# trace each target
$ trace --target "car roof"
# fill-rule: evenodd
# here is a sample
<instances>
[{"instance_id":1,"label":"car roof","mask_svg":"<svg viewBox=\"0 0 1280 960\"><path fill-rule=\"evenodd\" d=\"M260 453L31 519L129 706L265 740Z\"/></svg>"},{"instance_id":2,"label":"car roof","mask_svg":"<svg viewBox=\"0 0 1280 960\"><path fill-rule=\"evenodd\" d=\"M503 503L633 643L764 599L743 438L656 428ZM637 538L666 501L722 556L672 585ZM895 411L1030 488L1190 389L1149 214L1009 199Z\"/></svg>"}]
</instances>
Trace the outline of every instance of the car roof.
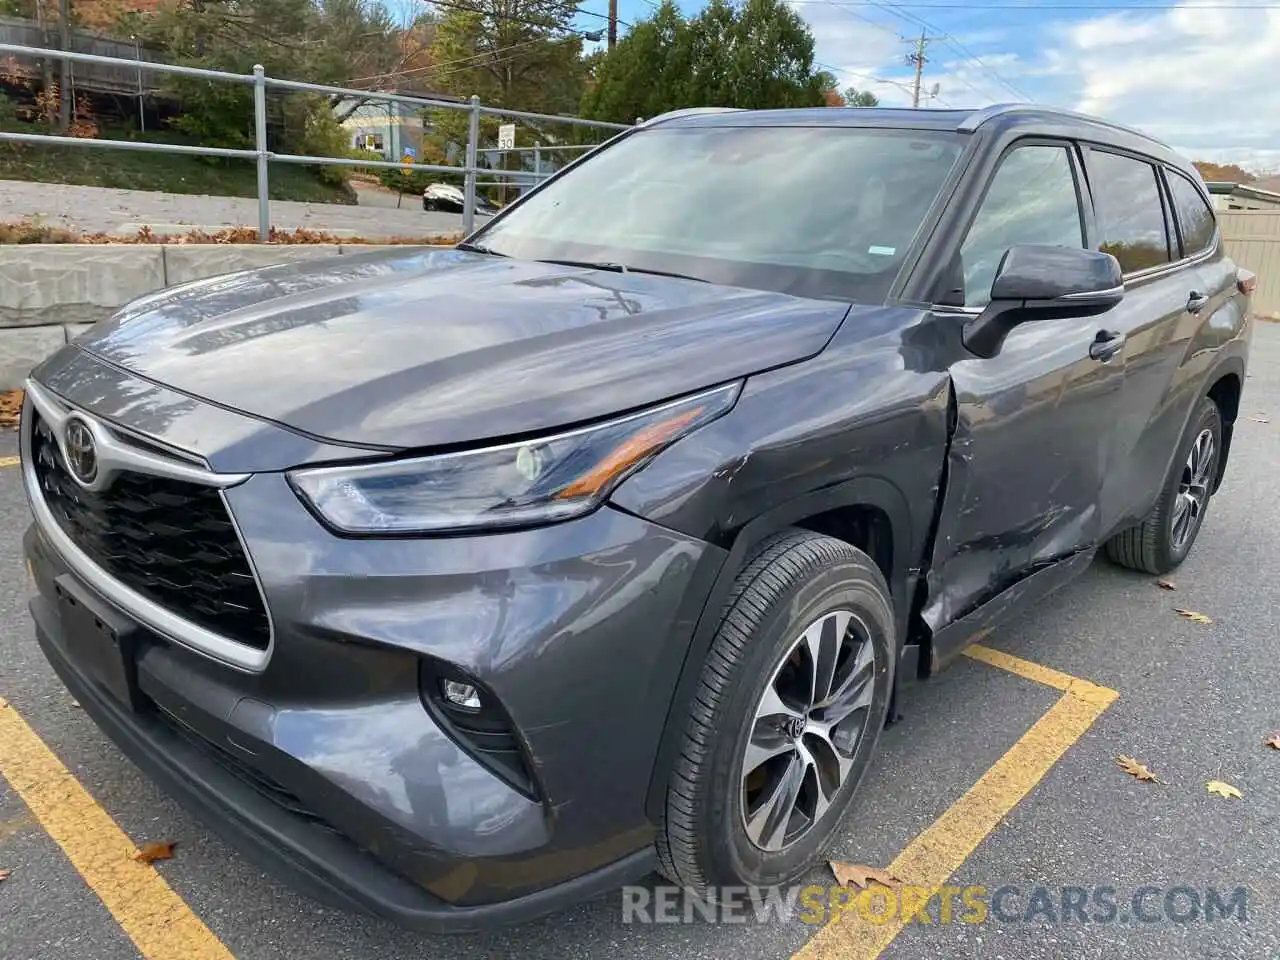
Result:
<instances>
[{"instance_id":1,"label":"car roof","mask_svg":"<svg viewBox=\"0 0 1280 960\"><path fill-rule=\"evenodd\" d=\"M758 110L743 110L732 108L694 108L666 113L645 122L644 126L700 127L723 126L814 126L946 131L963 134L1000 133L1013 129L1025 135L1065 136L1143 153L1187 171L1195 170L1188 161L1163 142L1141 131L1096 117L1038 104L1010 103L975 109L957 109L857 107L835 108L823 107Z\"/></svg>"}]
</instances>

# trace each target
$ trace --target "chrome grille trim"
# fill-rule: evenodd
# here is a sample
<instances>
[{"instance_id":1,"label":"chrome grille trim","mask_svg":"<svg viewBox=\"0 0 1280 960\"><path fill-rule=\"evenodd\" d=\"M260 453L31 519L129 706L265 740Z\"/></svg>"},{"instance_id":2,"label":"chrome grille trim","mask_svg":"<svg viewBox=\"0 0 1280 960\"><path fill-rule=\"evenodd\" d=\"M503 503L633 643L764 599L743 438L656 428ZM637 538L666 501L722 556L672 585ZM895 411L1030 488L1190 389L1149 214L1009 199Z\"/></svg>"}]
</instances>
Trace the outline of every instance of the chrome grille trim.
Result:
<instances>
[{"instance_id":1,"label":"chrome grille trim","mask_svg":"<svg viewBox=\"0 0 1280 960\"><path fill-rule=\"evenodd\" d=\"M274 621L252 558L231 510L226 509L250 568L267 617L269 639L263 650L244 644L195 623L157 603L113 577L79 548L60 526L44 500L36 473L32 452L32 419L29 409L24 411L20 441L24 487L37 527L66 565L101 595L149 629L194 652L241 671L255 673L264 670L274 649L275 636ZM217 487L226 508L225 488L246 480L251 474L222 474L130 446L126 447L118 439L111 448L112 467ZM106 436L111 445L109 429L100 420L69 405L29 379L27 383L25 404L35 408L50 424L60 448L63 442L59 427L73 411L89 423L97 441Z\"/></svg>"}]
</instances>

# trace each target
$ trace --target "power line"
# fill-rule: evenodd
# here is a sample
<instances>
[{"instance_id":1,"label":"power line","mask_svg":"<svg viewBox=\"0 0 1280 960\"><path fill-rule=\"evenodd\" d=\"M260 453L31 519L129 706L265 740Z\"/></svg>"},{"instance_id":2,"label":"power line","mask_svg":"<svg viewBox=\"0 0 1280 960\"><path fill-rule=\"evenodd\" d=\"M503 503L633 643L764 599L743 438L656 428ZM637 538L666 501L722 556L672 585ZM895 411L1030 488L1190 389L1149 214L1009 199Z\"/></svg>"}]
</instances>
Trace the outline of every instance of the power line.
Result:
<instances>
[{"instance_id":1,"label":"power line","mask_svg":"<svg viewBox=\"0 0 1280 960\"><path fill-rule=\"evenodd\" d=\"M991 77L1020 99L1029 102L1032 98L1006 80L973 53L962 46L953 36L921 17L895 9L898 5L887 0L869 0L867 1L898 16L913 22L924 29L938 33L942 42L957 52L963 57L972 61ZM985 95L965 79L962 75L958 78L981 96Z\"/></svg>"},{"instance_id":2,"label":"power line","mask_svg":"<svg viewBox=\"0 0 1280 960\"><path fill-rule=\"evenodd\" d=\"M847 69L830 64L815 61L815 66L830 72L838 77L842 75L870 81L877 83L889 84L898 87L908 94L912 89L910 85L902 81L877 76ZM949 107L954 106L939 94L930 94L930 99L935 99Z\"/></svg>"}]
</instances>

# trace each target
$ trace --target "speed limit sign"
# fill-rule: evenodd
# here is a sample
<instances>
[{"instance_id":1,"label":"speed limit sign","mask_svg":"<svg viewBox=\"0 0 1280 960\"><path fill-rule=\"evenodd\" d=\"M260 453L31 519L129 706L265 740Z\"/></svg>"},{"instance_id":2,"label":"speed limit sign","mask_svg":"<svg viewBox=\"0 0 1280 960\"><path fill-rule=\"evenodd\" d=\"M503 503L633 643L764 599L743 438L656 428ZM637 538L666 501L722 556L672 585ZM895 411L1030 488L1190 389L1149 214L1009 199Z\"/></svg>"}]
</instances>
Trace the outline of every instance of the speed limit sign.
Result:
<instances>
[{"instance_id":1,"label":"speed limit sign","mask_svg":"<svg viewBox=\"0 0 1280 960\"><path fill-rule=\"evenodd\" d=\"M510 150L515 148L515 124L504 124L499 126L498 135L498 148L502 150Z\"/></svg>"}]
</instances>

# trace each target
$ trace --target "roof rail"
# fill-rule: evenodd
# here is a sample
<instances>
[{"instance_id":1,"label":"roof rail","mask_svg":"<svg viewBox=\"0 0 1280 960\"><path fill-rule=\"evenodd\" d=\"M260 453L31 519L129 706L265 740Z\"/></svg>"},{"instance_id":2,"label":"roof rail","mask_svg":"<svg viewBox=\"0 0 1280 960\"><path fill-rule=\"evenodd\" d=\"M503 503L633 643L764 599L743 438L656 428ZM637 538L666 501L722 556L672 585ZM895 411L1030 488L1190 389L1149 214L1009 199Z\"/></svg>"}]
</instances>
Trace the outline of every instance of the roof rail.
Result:
<instances>
[{"instance_id":1,"label":"roof rail","mask_svg":"<svg viewBox=\"0 0 1280 960\"><path fill-rule=\"evenodd\" d=\"M734 112L740 112L745 108L719 107L690 107L665 112L657 116L639 122L639 126L647 126L685 116L704 114L710 114Z\"/></svg>"},{"instance_id":2,"label":"roof rail","mask_svg":"<svg viewBox=\"0 0 1280 960\"><path fill-rule=\"evenodd\" d=\"M1152 142L1168 147L1164 142L1146 132L1094 116L1058 108L1022 102L994 104L976 111L968 116L958 127L958 132L971 133L993 118L1013 113L1028 112L1040 112L1087 122L1135 135Z\"/></svg>"}]
</instances>

